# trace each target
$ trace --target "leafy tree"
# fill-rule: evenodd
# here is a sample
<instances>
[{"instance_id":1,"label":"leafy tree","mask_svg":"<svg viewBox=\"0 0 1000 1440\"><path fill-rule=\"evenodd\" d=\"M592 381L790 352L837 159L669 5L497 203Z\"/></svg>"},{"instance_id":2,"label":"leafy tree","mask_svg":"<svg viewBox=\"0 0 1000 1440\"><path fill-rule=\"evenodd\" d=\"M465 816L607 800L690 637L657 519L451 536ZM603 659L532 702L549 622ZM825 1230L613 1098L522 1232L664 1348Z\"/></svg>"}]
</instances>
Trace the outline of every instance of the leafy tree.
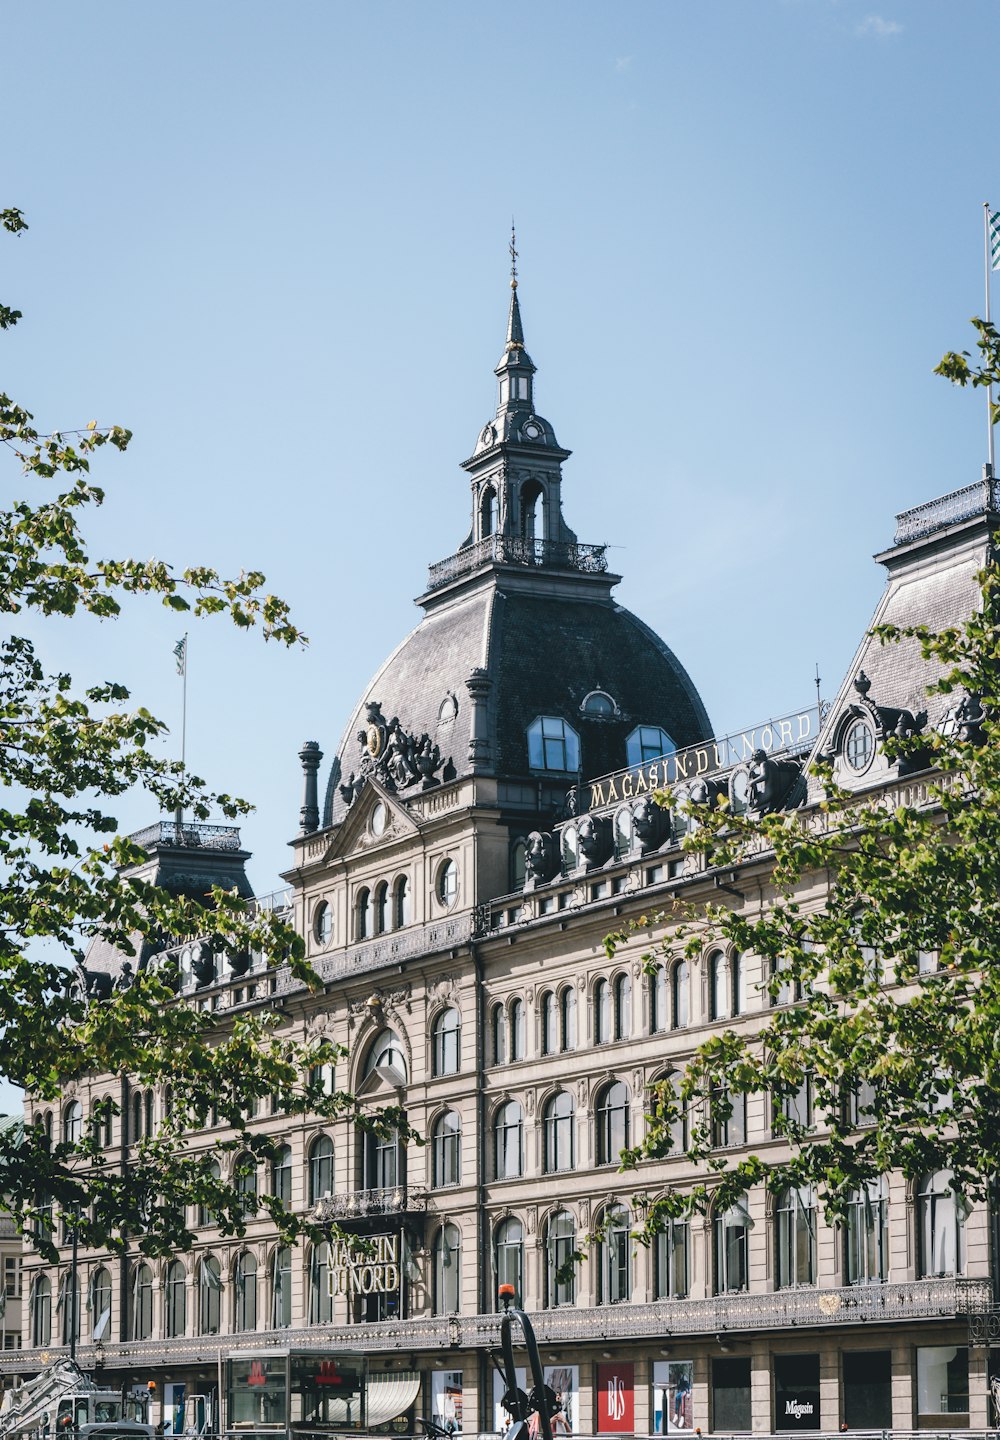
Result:
<instances>
[{"instance_id":1,"label":"leafy tree","mask_svg":"<svg viewBox=\"0 0 1000 1440\"><path fill-rule=\"evenodd\" d=\"M93 1072L132 1076L141 1086L170 1086L173 1110L155 1135L140 1142L123 1174L100 1145L100 1107L77 1140L29 1126L20 1144L8 1129L0 1138L0 1193L23 1231L52 1259L52 1224L59 1215L86 1245L122 1245L130 1236L148 1254L186 1247L193 1239L185 1224L186 1207L203 1204L217 1214L225 1232L242 1232L247 1204L233 1183L214 1180L209 1157L188 1155L185 1136L214 1110L235 1132L229 1146L258 1161L270 1148L247 1124L247 1113L275 1095L286 1113L354 1114L351 1095L327 1095L309 1069L335 1061L338 1049L328 1042L292 1044L271 1012L223 1020L182 1000L170 969L136 962L135 981L104 1000L89 999L73 978L88 943L97 936L132 957L177 937L202 936L219 953L235 955L255 950L315 986L300 937L282 920L219 888L201 898L182 897L122 873L147 857L121 834L107 803L138 786L168 815L180 807L200 821L215 809L232 818L250 809L244 800L209 792L199 778L150 751L166 726L114 682L79 688L68 673L47 674L29 638L11 632L0 644L0 782L6 798L0 813L0 1012L4 1072L41 1102L58 1100L65 1084ZM204 566L177 569L159 560L93 558L81 525L105 494L91 479L91 466L101 449L127 450L130 433L116 425L40 434L27 410L0 393L0 441L22 472L30 496L0 508L0 613L71 617L81 611L113 619L125 601L140 596L197 616L224 615L241 628L260 627L265 638L287 646L305 643L282 600L264 591L264 576L254 570L229 579ZM308 1226L265 1197L286 1238ZM0 210L2 228L13 236L28 228L20 211ZM388 1129L403 1118L389 1111L364 1123ZM0 329L16 325L21 312L0 305Z\"/></svg>"},{"instance_id":2,"label":"leafy tree","mask_svg":"<svg viewBox=\"0 0 1000 1440\"><path fill-rule=\"evenodd\" d=\"M849 1195L892 1169L912 1178L936 1170L951 1170L953 1191L967 1201L985 1198L1000 1166L1000 569L993 562L981 575L982 605L963 624L941 631L882 627L874 633L882 644L915 643L927 667L928 693L967 697L963 720L924 735L885 742L890 758L923 750L929 774L926 803L891 805L879 791L860 796L835 787L829 767L816 766L825 794L817 808L755 820L731 813L726 805L689 811L698 824L685 845L724 869L765 863L770 897L764 906L677 906L605 941L609 956L640 927L667 933L645 958L650 965L701 953L712 938L762 958L771 1005L756 1020L720 1030L698 1047L675 1092L668 1083L656 1087L643 1143L623 1155L624 1169L673 1152L671 1129L687 1106L691 1158L703 1164L703 1179L691 1191L669 1187L641 1199L648 1235L668 1219L716 1203L726 1208L756 1183L775 1191L812 1184L831 1219L843 1216ZM762 1096L787 1147L734 1156L713 1146L713 1127L741 1096ZM981 365L951 353L938 371L962 384L1000 383L1000 334L976 320ZM805 1083L811 1087L813 1122L806 1125L793 1101ZM802 902L815 886L822 903Z\"/></svg>"}]
</instances>

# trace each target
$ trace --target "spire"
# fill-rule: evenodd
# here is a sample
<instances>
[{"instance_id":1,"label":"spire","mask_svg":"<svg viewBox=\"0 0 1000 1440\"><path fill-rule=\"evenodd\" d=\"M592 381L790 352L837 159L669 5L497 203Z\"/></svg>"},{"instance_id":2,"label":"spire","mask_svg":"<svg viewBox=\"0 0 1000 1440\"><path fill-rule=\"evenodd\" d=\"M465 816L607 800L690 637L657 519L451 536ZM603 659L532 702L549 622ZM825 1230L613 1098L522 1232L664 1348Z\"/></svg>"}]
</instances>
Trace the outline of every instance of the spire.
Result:
<instances>
[{"instance_id":1,"label":"spire","mask_svg":"<svg viewBox=\"0 0 1000 1440\"><path fill-rule=\"evenodd\" d=\"M499 380L498 416L514 408L525 409L530 413L533 408L533 388L532 377L536 369L524 347L524 336L518 298L516 233L512 219L511 238L508 247L511 259L511 296L504 353L494 370Z\"/></svg>"}]
</instances>

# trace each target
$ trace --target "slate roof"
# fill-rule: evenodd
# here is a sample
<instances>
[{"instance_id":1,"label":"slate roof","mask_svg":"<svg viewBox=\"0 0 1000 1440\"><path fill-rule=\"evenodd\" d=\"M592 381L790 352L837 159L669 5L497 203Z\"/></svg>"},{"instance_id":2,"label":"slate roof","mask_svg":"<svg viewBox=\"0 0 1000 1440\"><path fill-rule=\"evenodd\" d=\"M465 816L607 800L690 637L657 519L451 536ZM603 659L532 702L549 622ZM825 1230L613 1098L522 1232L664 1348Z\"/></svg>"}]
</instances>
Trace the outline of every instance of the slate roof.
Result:
<instances>
[{"instance_id":1,"label":"slate roof","mask_svg":"<svg viewBox=\"0 0 1000 1440\"><path fill-rule=\"evenodd\" d=\"M492 772L504 778L529 778L526 728L539 714L565 718L581 736L584 778L625 766L625 735L639 724L662 725L680 746L711 735L708 717L697 691L680 662L652 630L605 595L576 597L503 588L503 570L499 566L485 584L446 607L434 608L379 669L353 711L329 774L322 825L339 824L347 810L337 786L360 766L361 748L358 739L368 701L378 701L387 720L397 715L403 729L418 736L426 731L460 776L470 773L471 704L466 682L473 669L484 668L492 682L487 712ZM589 719L579 713L582 700L593 689L606 690L617 703L622 717L613 721ZM439 711L450 692L459 703L454 719L441 721Z\"/></svg>"}]
</instances>

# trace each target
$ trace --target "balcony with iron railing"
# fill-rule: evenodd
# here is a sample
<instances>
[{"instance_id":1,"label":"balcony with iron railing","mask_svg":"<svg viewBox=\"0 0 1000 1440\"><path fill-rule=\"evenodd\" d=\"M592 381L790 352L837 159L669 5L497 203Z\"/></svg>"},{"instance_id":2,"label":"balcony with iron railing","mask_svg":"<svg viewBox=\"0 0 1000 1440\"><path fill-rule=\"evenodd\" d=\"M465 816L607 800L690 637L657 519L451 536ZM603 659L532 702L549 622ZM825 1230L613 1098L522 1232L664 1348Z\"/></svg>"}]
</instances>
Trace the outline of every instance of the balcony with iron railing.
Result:
<instances>
[{"instance_id":1,"label":"balcony with iron railing","mask_svg":"<svg viewBox=\"0 0 1000 1440\"><path fill-rule=\"evenodd\" d=\"M678 1336L751 1335L762 1332L926 1322L968 1321L993 1310L992 1288L988 1280L941 1277L916 1281L821 1289L806 1287L768 1292L746 1292L708 1297L586 1307L567 1306L536 1312L531 1320L540 1345L649 1341ZM294 1330L296 1350L344 1349L379 1353L399 1351L494 1350L501 1344L499 1314L455 1315L444 1317L393 1318L361 1324L316 1324ZM287 1329L260 1329L249 1333L104 1343L100 1359L113 1367L161 1364L167 1358L175 1365L217 1355L220 1345L231 1355L245 1349L287 1348L292 1333ZM39 1353L24 1350L0 1356L0 1372L26 1369L41 1362ZM80 1362L86 1369L94 1364L96 1348L85 1343L80 1346ZM44 1352L53 1360L67 1351L53 1345Z\"/></svg>"},{"instance_id":2,"label":"balcony with iron railing","mask_svg":"<svg viewBox=\"0 0 1000 1440\"><path fill-rule=\"evenodd\" d=\"M1000 479L985 476L982 480L898 514L894 544L900 545L914 541L945 527L963 522L981 514L997 515L1000 510Z\"/></svg>"},{"instance_id":3,"label":"balcony with iron railing","mask_svg":"<svg viewBox=\"0 0 1000 1440\"><path fill-rule=\"evenodd\" d=\"M400 1185L381 1189L364 1189L321 1197L315 1208L315 1219L320 1222L358 1218L403 1216L416 1213L425 1213L427 1205L427 1190Z\"/></svg>"},{"instance_id":4,"label":"balcony with iron railing","mask_svg":"<svg viewBox=\"0 0 1000 1440\"><path fill-rule=\"evenodd\" d=\"M533 569L541 568L567 570L591 574L604 574L607 570L606 546L541 540L494 534L429 567L428 589L433 590L471 573L490 563Z\"/></svg>"},{"instance_id":5,"label":"balcony with iron railing","mask_svg":"<svg viewBox=\"0 0 1000 1440\"><path fill-rule=\"evenodd\" d=\"M146 849L163 847L234 852L241 850L239 827L170 820L162 820L131 834L128 838L135 844Z\"/></svg>"}]
</instances>

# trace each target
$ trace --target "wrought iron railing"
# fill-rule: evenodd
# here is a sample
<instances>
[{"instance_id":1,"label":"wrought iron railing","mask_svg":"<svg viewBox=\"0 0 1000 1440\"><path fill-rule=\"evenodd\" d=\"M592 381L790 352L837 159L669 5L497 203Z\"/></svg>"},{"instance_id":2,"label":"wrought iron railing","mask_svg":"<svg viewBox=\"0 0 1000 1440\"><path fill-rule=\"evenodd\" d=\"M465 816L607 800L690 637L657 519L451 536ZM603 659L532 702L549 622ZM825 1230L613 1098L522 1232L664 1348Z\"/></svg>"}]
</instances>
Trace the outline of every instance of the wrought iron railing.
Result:
<instances>
[{"instance_id":1,"label":"wrought iron railing","mask_svg":"<svg viewBox=\"0 0 1000 1440\"><path fill-rule=\"evenodd\" d=\"M531 1317L539 1343L587 1342L755 1332L775 1329L956 1319L987 1311L993 1301L989 1280L939 1279L827 1289L804 1288L772 1292L750 1292L699 1299L682 1299L587 1308L565 1307L537 1312ZM294 1331L295 1349L363 1349L374 1353L398 1350L495 1349L500 1341L500 1316L495 1314L386 1320L355 1325L314 1325ZM177 1365L199 1357L215 1359L221 1344L227 1353L289 1346L291 1331L285 1330L103 1344L101 1357L106 1366L153 1364L168 1358ZM40 1361L39 1351L0 1352L0 1371L23 1370ZM94 1346L81 1344L79 1361L85 1369L94 1366ZM67 1352L59 1347L47 1347L50 1360Z\"/></svg>"},{"instance_id":2,"label":"wrought iron railing","mask_svg":"<svg viewBox=\"0 0 1000 1440\"><path fill-rule=\"evenodd\" d=\"M401 1185L389 1188L352 1191L342 1194L323 1196L315 1207L315 1218L320 1221L358 1217L399 1215L426 1211L427 1195L426 1190Z\"/></svg>"},{"instance_id":3,"label":"wrought iron railing","mask_svg":"<svg viewBox=\"0 0 1000 1440\"><path fill-rule=\"evenodd\" d=\"M528 567L546 567L567 569L589 573L603 573L607 571L606 546L527 539L496 534L463 549L456 554L431 566L429 570L428 589L432 590L491 562Z\"/></svg>"},{"instance_id":4,"label":"wrought iron railing","mask_svg":"<svg viewBox=\"0 0 1000 1440\"><path fill-rule=\"evenodd\" d=\"M224 851L240 851L240 832L238 827L163 820L134 833L127 837L134 843L144 848L159 845L183 848Z\"/></svg>"},{"instance_id":5,"label":"wrought iron railing","mask_svg":"<svg viewBox=\"0 0 1000 1440\"><path fill-rule=\"evenodd\" d=\"M920 538L948 525L959 523L976 515L1000 510L1000 478L988 478L898 514L894 544L898 545Z\"/></svg>"}]
</instances>

